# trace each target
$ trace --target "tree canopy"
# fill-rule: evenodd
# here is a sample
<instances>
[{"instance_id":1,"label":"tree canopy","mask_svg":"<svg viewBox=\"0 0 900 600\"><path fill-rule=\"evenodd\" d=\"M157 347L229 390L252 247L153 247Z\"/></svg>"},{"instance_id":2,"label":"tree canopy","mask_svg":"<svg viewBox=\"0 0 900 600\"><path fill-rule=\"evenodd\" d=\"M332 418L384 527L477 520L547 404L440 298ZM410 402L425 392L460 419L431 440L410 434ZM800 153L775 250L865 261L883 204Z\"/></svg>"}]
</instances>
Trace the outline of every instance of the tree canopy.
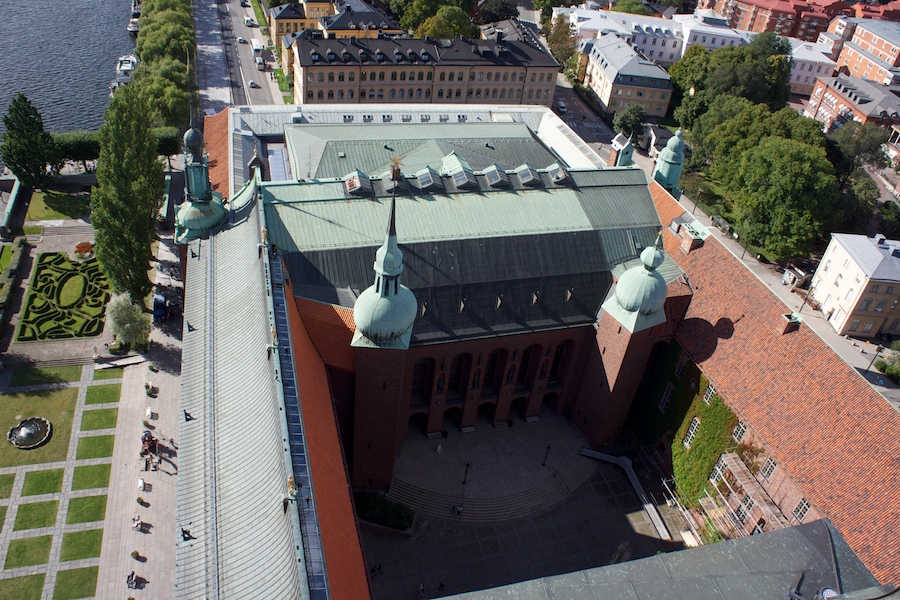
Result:
<instances>
[{"instance_id":1,"label":"tree canopy","mask_svg":"<svg viewBox=\"0 0 900 600\"><path fill-rule=\"evenodd\" d=\"M110 102L100 134L101 149L97 169L97 185L92 192L93 211L92 220L96 234L96 255L114 290L129 295L132 303L142 305L152 286L148 276L150 266L154 221L164 189L162 164L157 153L157 141L150 127L148 116L149 108L136 86L128 85L117 91Z\"/></svg>"},{"instance_id":2,"label":"tree canopy","mask_svg":"<svg viewBox=\"0 0 900 600\"><path fill-rule=\"evenodd\" d=\"M458 8L467 16L471 8L471 0L411 0L409 3L398 2L397 4L401 11L396 13L401 15L399 23L404 29L415 31L431 17L436 15L441 8L452 6ZM391 5L393 11L393 2Z\"/></svg>"},{"instance_id":3,"label":"tree canopy","mask_svg":"<svg viewBox=\"0 0 900 600\"><path fill-rule=\"evenodd\" d=\"M645 110L642 104L632 103L622 110L617 112L613 119L613 127L616 132L631 138L639 138L642 132L641 128L645 115Z\"/></svg>"},{"instance_id":4,"label":"tree canopy","mask_svg":"<svg viewBox=\"0 0 900 600\"><path fill-rule=\"evenodd\" d=\"M574 28L569 21L567 16L559 15L553 21L549 34L547 36L547 41L550 52L560 64L564 64L576 53L576 44Z\"/></svg>"},{"instance_id":5,"label":"tree canopy","mask_svg":"<svg viewBox=\"0 0 900 600\"><path fill-rule=\"evenodd\" d=\"M141 65L135 73L134 82L147 102L151 112L150 117L152 122L159 125L180 127L185 125L190 113L190 105L192 85L191 76L184 63L167 56L150 65Z\"/></svg>"},{"instance_id":6,"label":"tree canopy","mask_svg":"<svg viewBox=\"0 0 900 600\"><path fill-rule=\"evenodd\" d=\"M58 149L51 135L45 131L42 117L40 113L24 94L19 93L11 102L2 120L6 129L0 148L0 158L25 186L39 186L47 180L47 165L57 163L59 159Z\"/></svg>"},{"instance_id":7,"label":"tree canopy","mask_svg":"<svg viewBox=\"0 0 900 600\"><path fill-rule=\"evenodd\" d=\"M808 254L814 243L833 221L837 192L833 168L827 159L824 149L781 137L772 136L764 139L744 153L735 178L734 213L749 241L762 245L777 258L786 258Z\"/></svg>"},{"instance_id":8,"label":"tree canopy","mask_svg":"<svg viewBox=\"0 0 900 600\"><path fill-rule=\"evenodd\" d=\"M422 39L427 35L433 38L442 39L454 38L458 35L468 38L474 36L477 29L471 22L467 14L457 6L441 6L435 15L428 18L417 28L415 36Z\"/></svg>"},{"instance_id":9,"label":"tree canopy","mask_svg":"<svg viewBox=\"0 0 900 600\"><path fill-rule=\"evenodd\" d=\"M107 306L106 313L112 333L116 341L126 346L146 345L151 331L151 322L150 315L144 313L141 306L132 302L127 294L117 294L112 297Z\"/></svg>"},{"instance_id":10,"label":"tree canopy","mask_svg":"<svg viewBox=\"0 0 900 600\"><path fill-rule=\"evenodd\" d=\"M831 133L828 137L835 145L837 153L833 160L840 186L845 186L853 171L864 165L883 167L887 165L887 160L881 146L888 141L889 135L887 130L872 123L861 124L855 121L849 121Z\"/></svg>"},{"instance_id":11,"label":"tree canopy","mask_svg":"<svg viewBox=\"0 0 900 600\"><path fill-rule=\"evenodd\" d=\"M640 0L620 0L608 10L619 12L642 15L651 15L655 12L651 8L647 6Z\"/></svg>"},{"instance_id":12,"label":"tree canopy","mask_svg":"<svg viewBox=\"0 0 900 600\"><path fill-rule=\"evenodd\" d=\"M515 0L488 0L481 8L481 23L490 23L519 17L519 11Z\"/></svg>"}]
</instances>

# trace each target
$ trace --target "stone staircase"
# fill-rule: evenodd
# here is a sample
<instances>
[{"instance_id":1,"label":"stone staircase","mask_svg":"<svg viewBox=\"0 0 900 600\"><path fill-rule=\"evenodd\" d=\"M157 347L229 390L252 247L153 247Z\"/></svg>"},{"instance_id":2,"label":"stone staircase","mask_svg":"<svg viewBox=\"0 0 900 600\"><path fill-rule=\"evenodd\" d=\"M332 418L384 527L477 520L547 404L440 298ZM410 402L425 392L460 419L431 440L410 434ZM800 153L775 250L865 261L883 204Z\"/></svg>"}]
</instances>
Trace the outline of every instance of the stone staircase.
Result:
<instances>
[{"instance_id":1,"label":"stone staircase","mask_svg":"<svg viewBox=\"0 0 900 600\"><path fill-rule=\"evenodd\" d=\"M42 235L44 238L53 237L78 236L88 238L93 238L94 234L93 226L89 225L74 225L52 226L44 226Z\"/></svg>"},{"instance_id":2,"label":"stone staircase","mask_svg":"<svg viewBox=\"0 0 900 600\"><path fill-rule=\"evenodd\" d=\"M490 498L443 494L423 488L402 480L394 479L387 497L407 506L415 512L445 519L455 519L468 522L498 522L516 519L548 508L564 499L582 484L593 477L599 467L597 461L583 456L577 456L563 469L531 488L515 494ZM464 506L461 515L455 515L453 508L458 505Z\"/></svg>"}]
</instances>

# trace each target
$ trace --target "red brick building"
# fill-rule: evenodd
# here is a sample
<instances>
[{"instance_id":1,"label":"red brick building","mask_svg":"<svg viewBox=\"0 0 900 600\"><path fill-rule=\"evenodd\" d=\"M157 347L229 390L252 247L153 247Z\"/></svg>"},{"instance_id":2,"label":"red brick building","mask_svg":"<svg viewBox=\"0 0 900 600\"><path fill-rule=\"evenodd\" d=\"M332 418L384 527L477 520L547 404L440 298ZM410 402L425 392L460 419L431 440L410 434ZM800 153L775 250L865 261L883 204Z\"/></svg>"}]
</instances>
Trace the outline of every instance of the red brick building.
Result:
<instances>
[{"instance_id":1,"label":"red brick building","mask_svg":"<svg viewBox=\"0 0 900 600\"><path fill-rule=\"evenodd\" d=\"M807 41L815 41L820 33L826 30L831 19L848 11L847 6L838 0L823 0L819 2L810 2L799 0L701 0L699 7L712 9L726 17L730 28L755 32L773 32L781 36L794 37Z\"/></svg>"}]
</instances>

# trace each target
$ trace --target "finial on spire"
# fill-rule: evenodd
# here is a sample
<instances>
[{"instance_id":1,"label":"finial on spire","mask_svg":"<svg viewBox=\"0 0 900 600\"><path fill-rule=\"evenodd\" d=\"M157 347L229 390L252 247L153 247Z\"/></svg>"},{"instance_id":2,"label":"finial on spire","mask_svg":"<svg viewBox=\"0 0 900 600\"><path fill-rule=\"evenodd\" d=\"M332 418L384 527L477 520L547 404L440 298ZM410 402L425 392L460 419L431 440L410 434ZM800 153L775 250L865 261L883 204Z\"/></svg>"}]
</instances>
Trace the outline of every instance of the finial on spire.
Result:
<instances>
[{"instance_id":1,"label":"finial on spire","mask_svg":"<svg viewBox=\"0 0 900 600\"><path fill-rule=\"evenodd\" d=\"M389 216L389 220L387 232L388 237L396 237L395 214L395 198L392 197L390 211Z\"/></svg>"},{"instance_id":2,"label":"finial on spire","mask_svg":"<svg viewBox=\"0 0 900 600\"><path fill-rule=\"evenodd\" d=\"M390 159L391 171L391 181L395 182L400 180L402 178L402 174L400 168L402 161L399 155L395 155Z\"/></svg>"}]
</instances>

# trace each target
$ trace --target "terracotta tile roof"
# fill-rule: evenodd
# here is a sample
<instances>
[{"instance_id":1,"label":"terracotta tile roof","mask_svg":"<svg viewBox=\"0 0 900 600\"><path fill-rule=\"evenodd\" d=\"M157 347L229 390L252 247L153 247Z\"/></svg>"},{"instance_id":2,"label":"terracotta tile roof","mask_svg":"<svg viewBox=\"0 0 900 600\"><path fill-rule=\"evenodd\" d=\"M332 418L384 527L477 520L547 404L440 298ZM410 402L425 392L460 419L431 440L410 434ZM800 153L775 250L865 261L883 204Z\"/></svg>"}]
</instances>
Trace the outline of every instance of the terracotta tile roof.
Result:
<instances>
[{"instance_id":1,"label":"terracotta tile roof","mask_svg":"<svg viewBox=\"0 0 900 600\"><path fill-rule=\"evenodd\" d=\"M222 193L226 201L229 196L229 176L230 172L228 162L228 109L226 108L215 115L204 117L203 131L206 150L209 154L209 177L213 190Z\"/></svg>"},{"instance_id":2,"label":"terracotta tile roof","mask_svg":"<svg viewBox=\"0 0 900 600\"><path fill-rule=\"evenodd\" d=\"M350 345L355 329L352 309L314 301L298 297L294 297L296 308L303 319L306 328L322 360L329 366L351 372L355 371L355 352Z\"/></svg>"},{"instance_id":3,"label":"terracotta tile roof","mask_svg":"<svg viewBox=\"0 0 900 600\"><path fill-rule=\"evenodd\" d=\"M330 391L324 364L308 335L305 323L295 305L288 304L295 364L303 366L298 371L297 381L313 483L318 507L324 556L331 597L337 600L364 600L371 597L351 495L350 487L338 433L338 426L332 406Z\"/></svg>"},{"instance_id":4,"label":"terracotta tile roof","mask_svg":"<svg viewBox=\"0 0 900 600\"><path fill-rule=\"evenodd\" d=\"M686 211L654 181L650 188L665 231L666 252L686 271L695 293L686 317L676 330L676 339L702 368L731 405L796 482L812 505L833 522L866 566L883 582L900 582L900 538L895 529L900 509L900 415L819 337L807 327L782 336L778 328L788 308L739 262L712 234L703 246L686 255L679 248L679 239L667 228L672 219Z\"/></svg>"}]
</instances>

